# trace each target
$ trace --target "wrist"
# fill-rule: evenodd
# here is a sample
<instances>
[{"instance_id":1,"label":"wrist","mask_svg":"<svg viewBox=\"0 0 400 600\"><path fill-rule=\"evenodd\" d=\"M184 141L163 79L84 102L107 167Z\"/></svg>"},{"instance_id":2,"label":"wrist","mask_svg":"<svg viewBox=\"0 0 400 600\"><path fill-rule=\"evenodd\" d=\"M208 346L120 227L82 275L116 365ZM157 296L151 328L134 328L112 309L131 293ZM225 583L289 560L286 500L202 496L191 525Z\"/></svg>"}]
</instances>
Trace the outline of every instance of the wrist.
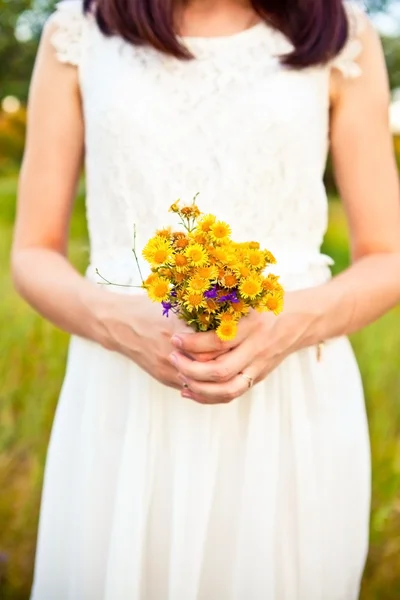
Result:
<instances>
[{"instance_id":1,"label":"wrist","mask_svg":"<svg viewBox=\"0 0 400 600\"><path fill-rule=\"evenodd\" d=\"M282 318L286 323L287 328L292 331L291 351L295 351L312 346L316 346L329 338L333 337L335 328L334 323L338 305L334 296L329 289L328 284L315 287L286 293L284 311L283 309Z\"/></svg>"}]
</instances>

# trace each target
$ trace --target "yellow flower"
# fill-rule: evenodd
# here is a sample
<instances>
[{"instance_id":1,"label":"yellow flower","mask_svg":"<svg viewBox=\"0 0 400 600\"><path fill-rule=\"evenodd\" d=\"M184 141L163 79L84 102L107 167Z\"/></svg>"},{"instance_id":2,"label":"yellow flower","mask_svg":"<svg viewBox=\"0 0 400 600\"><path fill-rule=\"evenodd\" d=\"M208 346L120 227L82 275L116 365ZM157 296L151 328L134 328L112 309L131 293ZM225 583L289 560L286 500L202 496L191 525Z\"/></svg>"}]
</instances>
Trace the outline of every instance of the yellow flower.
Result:
<instances>
[{"instance_id":1,"label":"yellow flower","mask_svg":"<svg viewBox=\"0 0 400 600\"><path fill-rule=\"evenodd\" d=\"M257 250L260 249L260 244L257 242L256 242L252 241L254 242L249 242L248 247L249 249L253 249Z\"/></svg>"},{"instance_id":2,"label":"yellow flower","mask_svg":"<svg viewBox=\"0 0 400 600\"><path fill-rule=\"evenodd\" d=\"M219 339L223 341L230 341L234 339L237 333L237 325L236 321L232 320L223 320L220 324L216 330L216 333Z\"/></svg>"},{"instance_id":3,"label":"yellow flower","mask_svg":"<svg viewBox=\"0 0 400 600\"><path fill-rule=\"evenodd\" d=\"M228 271L223 274L223 275L220 280L221 284L225 287L229 289L236 287L238 284L238 280L236 276L232 273Z\"/></svg>"},{"instance_id":4,"label":"yellow flower","mask_svg":"<svg viewBox=\"0 0 400 600\"><path fill-rule=\"evenodd\" d=\"M251 267L258 269L264 269L266 265L266 260L265 253L259 250L255 249L252 249L247 252L247 260Z\"/></svg>"},{"instance_id":5,"label":"yellow flower","mask_svg":"<svg viewBox=\"0 0 400 600\"><path fill-rule=\"evenodd\" d=\"M264 252L265 259L268 265L269 264L276 264L277 261L276 260L274 256L270 251L266 250L262 251Z\"/></svg>"},{"instance_id":6,"label":"yellow flower","mask_svg":"<svg viewBox=\"0 0 400 600\"><path fill-rule=\"evenodd\" d=\"M174 275L174 279L177 284L180 284L187 280L187 274L183 272L178 272L177 270Z\"/></svg>"},{"instance_id":7,"label":"yellow flower","mask_svg":"<svg viewBox=\"0 0 400 600\"><path fill-rule=\"evenodd\" d=\"M257 297L258 293L259 295L262 290L262 286L261 279L258 275L252 275L242 281L239 287L240 294L245 298L253 299Z\"/></svg>"},{"instance_id":8,"label":"yellow flower","mask_svg":"<svg viewBox=\"0 0 400 600\"><path fill-rule=\"evenodd\" d=\"M199 232L196 229L190 236L192 241L196 243L200 244L204 246L208 244L210 242L207 238L206 234Z\"/></svg>"},{"instance_id":9,"label":"yellow flower","mask_svg":"<svg viewBox=\"0 0 400 600\"><path fill-rule=\"evenodd\" d=\"M181 250L185 249L188 245L189 244L189 240L183 235L183 237L180 237L174 241L174 248L178 249L176 250Z\"/></svg>"},{"instance_id":10,"label":"yellow flower","mask_svg":"<svg viewBox=\"0 0 400 600\"><path fill-rule=\"evenodd\" d=\"M229 252L227 247L223 246L213 249L212 254L213 258L214 258L219 262L225 265L228 263L229 259Z\"/></svg>"},{"instance_id":11,"label":"yellow flower","mask_svg":"<svg viewBox=\"0 0 400 600\"><path fill-rule=\"evenodd\" d=\"M183 273L188 270L189 266L188 264L188 260L186 256L182 254L175 254L174 259L175 266L178 272L182 272Z\"/></svg>"},{"instance_id":12,"label":"yellow flower","mask_svg":"<svg viewBox=\"0 0 400 600\"><path fill-rule=\"evenodd\" d=\"M158 279L159 275L156 273L151 273L147 278L144 283L144 287L146 287L153 283L154 281Z\"/></svg>"},{"instance_id":13,"label":"yellow flower","mask_svg":"<svg viewBox=\"0 0 400 600\"><path fill-rule=\"evenodd\" d=\"M219 307L216 301L212 299L207 299L206 302L206 308L207 312L213 313L217 311Z\"/></svg>"},{"instance_id":14,"label":"yellow flower","mask_svg":"<svg viewBox=\"0 0 400 600\"><path fill-rule=\"evenodd\" d=\"M180 211L178 204L179 205L180 200L178 200L170 206L169 211L170 212L177 213L181 212Z\"/></svg>"},{"instance_id":15,"label":"yellow flower","mask_svg":"<svg viewBox=\"0 0 400 600\"><path fill-rule=\"evenodd\" d=\"M212 225L216 222L216 218L214 215L210 214L205 214L207 215L202 216L200 220L198 221L197 226L197 230L198 230L203 233L207 233L210 232Z\"/></svg>"},{"instance_id":16,"label":"yellow flower","mask_svg":"<svg viewBox=\"0 0 400 600\"><path fill-rule=\"evenodd\" d=\"M246 278L252 275L253 272L249 266L243 263L239 263L233 268L234 272L238 274L238 276L242 278Z\"/></svg>"},{"instance_id":17,"label":"yellow flower","mask_svg":"<svg viewBox=\"0 0 400 600\"><path fill-rule=\"evenodd\" d=\"M246 314L250 311L249 306L247 306L243 300L240 300L240 301L236 303L232 303L232 304L230 308L238 319L239 317Z\"/></svg>"},{"instance_id":18,"label":"yellow flower","mask_svg":"<svg viewBox=\"0 0 400 600\"><path fill-rule=\"evenodd\" d=\"M171 227L165 227L167 228L162 228L164 229L157 230L156 234L158 237L165 238L169 239L172 234L172 232Z\"/></svg>"},{"instance_id":19,"label":"yellow flower","mask_svg":"<svg viewBox=\"0 0 400 600\"><path fill-rule=\"evenodd\" d=\"M189 245L185 250L185 254L189 261L192 266L198 267L205 266L207 262L208 258L207 254L203 247L199 244L194 243Z\"/></svg>"},{"instance_id":20,"label":"yellow flower","mask_svg":"<svg viewBox=\"0 0 400 600\"><path fill-rule=\"evenodd\" d=\"M269 296L265 299L265 304L267 307L269 311L274 312L275 316L282 312L284 303L283 300L283 296L276 294Z\"/></svg>"},{"instance_id":21,"label":"yellow flower","mask_svg":"<svg viewBox=\"0 0 400 600\"><path fill-rule=\"evenodd\" d=\"M218 269L214 266L208 266L206 267L199 267L196 271L197 276L201 277L208 280L212 281L216 279L218 274Z\"/></svg>"},{"instance_id":22,"label":"yellow flower","mask_svg":"<svg viewBox=\"0 0 400 600\"><path fill-rule=\"evenodd\" d=\"M202 293L189 292L186 294L184 303L187 308L190 309L196 309L201 307L205 307L205 300Z\"/></svg>"},{"instance_id":23,"label":"yellow flower","mask_svg":"<svg viewBox=\"0 0 400 600\"><path fill-rule=\"evenodd\" d=\"M196 275L195 276L191 278L188 282L188 292L193 293L202 293L206 291L210 286L209 280L200 277Z\"/></svg>"},{"instance_id":24,"label":"yellow flower","mask_svg":"<svg viewBox=\"0 0 400 600\"><path fill-rule=\"evenodd\" d=\"M200 324L201 325L205 327L205 330L207 327L210 323L212 318L210 314L206 313L202 313L198 315L198 321Z\"/></svg>"},{"instance_id":25,"label":"yellow flower","mask_svg":"<svg viewBox=\"0 0 400 600\"><path fill-rule=\"evenodd\" d=\"M268 292L271 291L281 291L282 289L281 285L278 282L278 277L270 273L267 277L263 278L262 282L262 286L263 290Z\"/></svg>"},{"instance_id":26,"label":"yellow flower","mask_svg":"<svg viewBox=\"0 0 400 600\"><path fill-rule=\"evenodd\" d=\"M216 221L211 227L210 234L212 238L216 241L220 242L224 242L228 240L232 232L230 226L226 223L222 221Z\"/></svg>"},{"instance_id":27,"label":"yellow flower","mask_svg":"<svg viewBox=\"0 0 400 600\"><path fill-rule=\"evenodd\" d=\"M157 236L149 240L142 252L143 256L147 262L149 262L151 266L160 266L166 263L171 259L173 255L173 251L170 244L168 240L164 238Z\"/></svg>"},{"instance_id":28,"label":"yellow flower","mask_svg":"<svg viewBox=\"0 0 400 600\"><path fill-rule=\"evenodd\" d=\"M157 277L146 287L148 295L151 300L155 302L161 302L167 300L169 296L170 286L170 282L162 277Z\"/></svg>"}]
</instances>

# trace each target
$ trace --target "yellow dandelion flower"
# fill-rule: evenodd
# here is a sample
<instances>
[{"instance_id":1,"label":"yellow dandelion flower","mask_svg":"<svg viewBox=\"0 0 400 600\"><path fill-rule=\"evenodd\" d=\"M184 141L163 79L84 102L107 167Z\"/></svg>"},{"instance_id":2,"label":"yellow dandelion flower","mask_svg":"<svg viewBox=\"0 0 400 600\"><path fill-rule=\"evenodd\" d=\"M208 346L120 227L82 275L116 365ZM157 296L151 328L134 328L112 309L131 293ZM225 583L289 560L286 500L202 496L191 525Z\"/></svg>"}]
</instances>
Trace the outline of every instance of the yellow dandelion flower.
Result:
<instances>
[{"instance_id":1,"label":"yellow dandelion flower","mask_svg":"<svg viewBox=\"0 0 400 600\"><path fill-rule=\"evenodd\" d=\"M238 280L236 276L231 272L227 271L227 273L226 271L221 279L221 284L228 289L236 287L238 284Z\"/></svg>"},{"instance_id":2,"label":"yellow dandelion flower","mask_svg":"<svg viewBox=\"0 0 400 600\"><path fill-rule=\"evenodd\" d=\"M199 232L196 229L190 236L192 241L196 243L203 245L201 246L205 246L210 242L207 238L206 234Z\"/></svg>"},{"instance_id":3,"label":"yellow dandelion flower","mask_svg":"<svg viewBox=\"0 0 400 600\"><path fill-rule=\"evenodd\" d=\"M183 254L175 254L174 259L174 263L176 268L178 272L184 272L188 270L189 266L187 257Z\"/></svg>"},{"instance_id":4,"label":"yellow dandelion flower","mask_svg":"<svg viewBox=\"0 0 400 600\"><path fill-rule=\"evenodd\" d=\"M180 284L186 281L187 279L187 274L184 272L180 272L176 271L174 275L174 279L177 284Z\"/></svg>"},{"instance_id":5,"label":"yellow dandelion flower","mask_svg":"<svg viewBox=\"0 0 400 600\"><path fill-rule=\"evenodd\" d=\"M155 302L161 302L167 300L169 296L170 286L170 282L162 277L158 277L152 281L147 287L147 292L150 299Z\"/></svg>"},{"instance_id":6,"label":"yellow dandelion flower","mask_svg":"<svg viewBox=\"0 0 400 600\"><path fill-rule=\"evenodd\" d=\"M172 258L173 252L170 244L168 240L164 238L157 236L151 239L150 239L143 250L142 254L145 259L150 265L155 266L160 266L168 262Z\"/></svg>"},{"instance_id":7,"label":"yellow dandelion flower","mask_svg":"<svg viewBox=\"0 0 400 600\"><path fill-rule=\"evenodd\" d=\"M256 250L260 249L260 244L258 242L254 242L253 240L253 242L249 242L248 247L249 249L253 249Z\"/></svg>"},{"instance_id":8,"label":"yellow dandelion flower","mask_svg":"<svg viewBox=\"0 0 400 600\"><path fill-rule=\"evenodd\" d=\"M240 300L240 301L236 303L232 303L230 310L231 310L239 317L242 315L248 314L249 310L249 306L247 306L243 300Z\"/></svg>"},{"instance_id":9,"label":"yellow dandelion flower","mask_svg":"<svg viewBox=\"0 0 400 600\"><path fill-rule=\"evenodd\" d=\"M159 268L158 274L162 277L167 279L170 280L174 277L174 275L171 269L165 268L161 268L160 270Z\"/></svg>"},{"instance_id":10,"label":"yellow dandelion flower","mask_svg":"<svg viewBox=\"0 0 400 600\"><path fill-rule=\"evenodd\" d=\"M171 237L172 233L171 227L167 227L159 230L157 230L156 234L158 237L165 238L169 239Z\"/></svg>"},{"instance_id":11,"label":"yellow dandelion flower","mask_svg":"<svg viewBox=\"0 0 400 600\"><path fill-rule=\"evenodd\" d=\"M212 238L216 241L221 242L227 241L232 232L231 227L226 223L222 221L216 221L211 227L210 234Z\"/></svg>"},{"instance_id":12,"label":"yellow dandelion flower","mask_svg":"<svg viewBox=\"0 0 400 600\"><path fill-rule=\"evenodd\" d=\"M198 230L203 233L209 233L213 224L216 222L216 218L214 215L210 214L205 214L207 215L202 216L200 220L198 221L197 226L197 230Z\"/></svg>"},{"instance_id":13,"label":"yellow dandelion flower","mask_svg":"<svg viewBox=\"0 0 400 600\"><path fill-rule=\"evenodd\" d=\"M205 312L198 315L198 321L201 325L206 326L208 326L211 322L211 315Z\"/></svg>"},{"instance_id":14,"label":"yellow dandelion flower","mask_svg":"<svg viewBox=\"0 0 400 600\"><path fill-rule=\"evenodd\" d=\"M189 244L189 240L184 236L177 239L176 240L174 243L174 248L178 249L176 250L181 250L185 249L188 245Z\"/></svg>"},{"instance_id":15,"label":"yellow dandelion flower","mask_svg":"<svg viewBox=\"0 0 400 600\"><path fill-rule=\"evenodd\" d=\"M247 253L247 261L251 266L252 267L258 269L264 269L266 265L266 259L265 255L262 251L255 249L250 249Z\"/></svg>"},{"instance_id":16,"label":"yellow dandelion flower","mask_svg":"<svg viewBox=\"0 0 400 600\"><path fill-rule=\"evenodd\" d=\"M262 289L262 285L261 278L256 275L252 275L247 278L242 280L239 287L240 294L244 298L254 299L261 293Z\"/></svg>"},{"instance_id":17,"label":"yellow dandelion flower","mask_svg":"<svg viewBox=\"0 0 400 600\"><path fill-rule=\"evenodd\" d=\"M197 276L201 277L208 280L212 281L216 279L218 274L218 269L214 266L208 266L206 267L199 267L196 271Z\"/></svg>"},{"instance_id":18,"label":"yellow dandelion flower","mask_svg":"<svg viewBox=\"0 0 400 600\"><path fill-rule=\"evenodd\" d=\"M203 296L203 294L199 293L189 292L185 295L185 299L184 303L186 307L190 310L191 309L197 309L201 307L205 307L205 300Z\"/></svg>"},{"instance_id":19,"label":"yellow dandelion flower","mask_svg":"<svg viewBox=\"0 0 400 600\"><path fill-rule=\"evenodd\" d=\"M210 286L209 280L207 279L202 278L196 275L196 276L192 277L188 282L188 292L193 293L202 293L206 291Z\"/></svg>"},{"instance_id":20,"label":"yellow dandelion flower","mask_svg":"<svg viewBox=\"0 0 400 600\"><path fill-rule=\"evenodd\" d=\"M178 200L170 206L169 211L169 212L178 213L180 212L179 204L180 200Z\"/></svg>"},{"instance_id":21,"label":"yellow dandelion flower","mask_svg":"<svg viewBox=\"0 0 400 600\"><path fill-rule=\"evenodd\" d=\"M267 264L276 264L276 259L273 254L269 251L267 250L265 250L263 251Z\"/></svg>"},{"instance_id":22,"label":"yellow dandelion flower","mask_svg":"<svg viewBox=\"0 0 400 600\"><path fill-rule=\"evenodd\" d=\"M236 274L241 278L246 278L250 277L253 273L250 267L247 265L243 263L238 263L233 269Z\"/></svg>"},{"instance_id":23,"label":"yellow dandelion flower","mask_svg":"<svg viewBox=\"0 0 400 600\"><path fill-rule=\"evenodd\" d=\"M151 273L147 278L144 283L144 287L146 287L150 285L156 280L158 279L159 275L156 273Z\"/></svg>"},{"instance_id":24,"label":"yellow dandelion flower","mask_svg":"<svg viewBox=\"0 0 400 600\"><path fill-rule=\"evenodd\" d=\"M208 258L207 254L203 247L199 244L193 243L195 244L189 244L185 251L185 254L189 261L192 266L198 267L205 266L207 262Z\"/></svg>"},{"instance_id":25,"label":"yellow dandelion flower","mask_svg":"<svg viewBox=\"0 0 400 600\"><path fill-rule=\"evenodd\" d=\"M265 299L265 305L267 306L268 310L272 312L277 315L282 312L284 304L283 300L283 296L276 294L269 296Z\"/></svg>"},{"instance_id":26,"label":"yellow dandelion flower","mask_svg":"<svg viewBox=\"0 0 400 600\"><path fill-rule=\"evenodd\" d=\"M234 315L230 312L224 312L219 315L220 322L230 322L235 320L234 317Z\"/></svg>"},{"instance_id":27,"label":"yellow dandelion flower","mask_svg":"<svg viewBox=\"0 0 400 600\"><path fill-rule=\"evenodd\" d=\"M281 285L278 282L278 277L272 274L267 275L269 276L263 278L262 281L262 287L264 291L271 292L277 290L281 291L282 289Z\"/></svg>"},{"instance_id":28,"label":"yellow dandelion flower","mask_svg":"<svg viewBox=\"0 0 400 600\"><path fill-rule=\"evenodd\" d=\"M227 249L223 246L213 249L212 254L213 258L214 258L219 262L225 265L228 262L229 258L229 254Z\"/></svg>"},{"instance_id":29,"label":"yellow dandelion flower","mask_svg":"<svg viewBox=\"0 0 400 600\"><path fill-rule=\"evenodd\" d=\"M232 320L222 321L216 330L216 333L219 339L223 341L230 341L234 339L237 333L237 325L236 321Z\"/></svg>"},{"instance_id":30,"label":"yellow dandelion flower","mask_svg":"<svg viewBox=\"0 0 400 600\"><path fill-rule=\"evenodd\" d=\"M207 299L206 302L206 310L211 313L213 313L218 310L219 307L216 301L212 299Z\"/></svg>"}]
</instances>

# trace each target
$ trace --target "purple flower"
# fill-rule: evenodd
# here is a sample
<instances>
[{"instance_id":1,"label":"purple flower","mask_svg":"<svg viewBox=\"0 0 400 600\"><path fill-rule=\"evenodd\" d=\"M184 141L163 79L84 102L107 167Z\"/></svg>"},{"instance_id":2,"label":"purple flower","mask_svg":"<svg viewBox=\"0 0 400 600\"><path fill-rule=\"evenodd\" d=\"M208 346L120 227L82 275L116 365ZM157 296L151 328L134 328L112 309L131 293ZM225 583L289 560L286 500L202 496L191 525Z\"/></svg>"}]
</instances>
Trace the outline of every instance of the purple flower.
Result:
<instances>
[{"instance_id":1,"label":"purple flower","mask_svg":"<svg viewBox=\"0 0 400 600\"><path fill-rule=\"evenodd\" d=\"M208 299L213 299L217 298L218 292L216 285L215 287L214 285L211 289L204 292L204 297Z\"/></svg>"},{"instance_id":2,"label":"purple flower","mask_svg":"<svg viewBox=\"0 0 400 600\"><path fill-rule=\"evenodd\" d=\"M172 304L171 303L166 301L162 301L163 312L162 314L168 318L169 316L169 312L172 308Z\"/></svg>"},{"instance_id":3,"label":"purple flower","mask_svg":"<svg viewBox=\"0 0 400 600\"><path fill-rule=\"evenodd\" d=\"M239 301L236 291L232 291L232 292L222 296L218 299L220 303L225 302L238 303Z\"/></svg>"}]
</instances>

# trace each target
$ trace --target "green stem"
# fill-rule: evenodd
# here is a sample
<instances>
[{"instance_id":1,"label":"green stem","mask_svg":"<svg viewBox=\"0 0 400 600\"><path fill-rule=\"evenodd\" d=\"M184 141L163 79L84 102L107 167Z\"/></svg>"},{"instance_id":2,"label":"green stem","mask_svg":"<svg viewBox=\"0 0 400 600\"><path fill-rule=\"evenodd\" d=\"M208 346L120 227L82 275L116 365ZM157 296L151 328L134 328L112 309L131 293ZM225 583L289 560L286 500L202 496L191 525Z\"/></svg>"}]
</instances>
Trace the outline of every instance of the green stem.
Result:
<instances>
[{"instance_id":1,"label":"green stem","mask_svg":"<svg viewBox=\"0 0 400 600\"><path fill-rule=\"evenodd\" d=\"M133 250L134 257L138 268L139 273L142 283L142 285L144 285L144 281L140 267L137 254L136 251L136 225L134 225L134 245L132 250ZM137 286L132 286L135 287L139 287Z\"/></svg>"},{"instance_id":2,"label":"green stem","mask_svg":"<svg viewBox=\"0 0 400 600\"><path fill-rule=\"evenodd\" d=\"M103 281L102 285L111 285L119 287L134 288L143 289L142 286L137 286L114 283L108 280L103 276L102 276L97 268L96 268L95 272Z\"/></svg>"}]
</instances>

